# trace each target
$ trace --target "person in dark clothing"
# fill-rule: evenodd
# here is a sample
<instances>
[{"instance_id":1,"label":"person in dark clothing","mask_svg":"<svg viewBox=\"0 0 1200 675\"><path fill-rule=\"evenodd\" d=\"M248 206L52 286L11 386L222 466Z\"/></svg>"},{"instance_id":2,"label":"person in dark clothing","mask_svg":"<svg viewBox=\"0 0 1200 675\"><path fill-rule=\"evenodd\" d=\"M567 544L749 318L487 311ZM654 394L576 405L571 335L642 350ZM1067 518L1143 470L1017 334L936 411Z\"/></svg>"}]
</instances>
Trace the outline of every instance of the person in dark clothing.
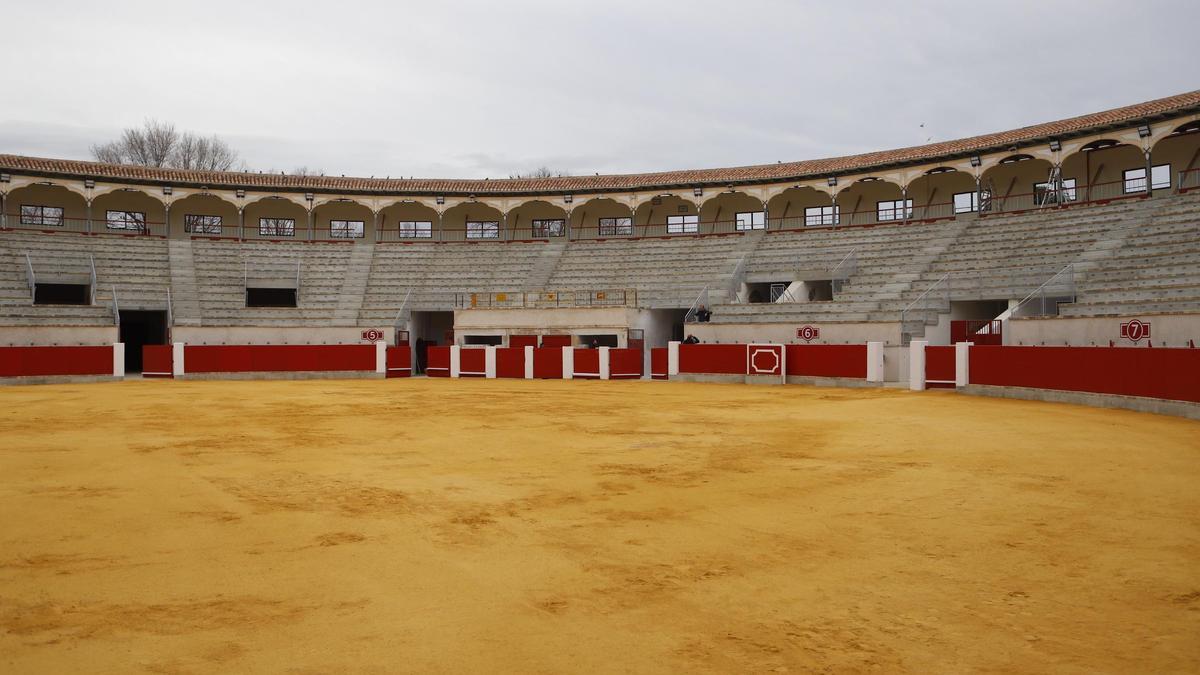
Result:
<instances>
[{"instance_id":1,"label":"person in dark clothing","mask_svg":"<svg viewBox=\"0 0 1200 675\"><path fill-rule=\"evenodd\" d=\"M707 310L704 305L700 305L696 313L696 317L698 322L708 322L711 317L711 311Z\"/></svg>"},{"instance_id":2,"label":"person in dark clothing","mask_svg":"<svg viewBox=\"0 0 1200 675\"><path fill-rule=\"evenodd\" d=\"M701 341L693 335L689 334L682 343L685 344L697 344Z\"/></svg>"}]
</instances>

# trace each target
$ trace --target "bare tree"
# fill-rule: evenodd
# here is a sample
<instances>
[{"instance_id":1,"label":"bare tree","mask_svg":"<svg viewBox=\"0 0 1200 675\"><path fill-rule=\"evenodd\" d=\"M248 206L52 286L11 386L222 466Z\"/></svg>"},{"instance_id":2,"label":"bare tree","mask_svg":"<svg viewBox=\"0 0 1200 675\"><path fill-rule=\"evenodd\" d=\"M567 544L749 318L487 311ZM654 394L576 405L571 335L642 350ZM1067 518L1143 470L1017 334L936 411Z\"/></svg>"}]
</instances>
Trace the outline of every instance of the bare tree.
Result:
<instances>
[{"instance_id":1,"label":"bare tree","mask_svg":"<svg viewBox=\"0 0 1200 675\"><path fill-rule=\"evenodd\" d=\"M124 130L118 139L103 144L93 145L91 151L96 160L109 163L215 171L232 170L239 162L238 153L217 136L206 138L187 132L179 133L173 124L147 120L141 127Z\"/></svg>"},{"instance_id":2,"label":"bare tree","mask_svg":"<svg viewBox=\"0 0 1200 675\"><path fill-rule=\"evenodd\" d=\"M536 179L556 177L562 177L570 174L557 170L553 170L543 165L529 172L523 172L513 173L509 175L509 179Z\"/></svg>"}]
</instances>

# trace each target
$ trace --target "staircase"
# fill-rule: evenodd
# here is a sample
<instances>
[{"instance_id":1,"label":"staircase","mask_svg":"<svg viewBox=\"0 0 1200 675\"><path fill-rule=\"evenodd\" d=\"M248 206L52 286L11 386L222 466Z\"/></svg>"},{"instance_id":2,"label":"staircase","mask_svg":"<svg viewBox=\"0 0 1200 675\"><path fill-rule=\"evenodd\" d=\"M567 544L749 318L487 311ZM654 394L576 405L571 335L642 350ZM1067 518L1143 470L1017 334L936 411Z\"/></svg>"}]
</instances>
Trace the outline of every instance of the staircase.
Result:
<instances>
[{"instance_id":1,"label":"staircase","mask_svg":"<svg viewBox=\"0 0 1200 675\"><path fill-rule=\"evenodd\" d=\"M524 290L545 290L558 266L567 244L566 242L548 242L544 247L530 269L524 285Z\"/></svg>"},{"instance_id":2,"label":"staircase","mask_svg":"<svg viewBox=\"0 0 1200 675\"><path fill-rule=\"evenodd\" d=\"M370 275L375 246L373 241L362 240L356 241L348 263L348 268L343 281L331 322L335 326L357 326Z\"/></svg>"},{"instance_id":3,"label":"staircase","mask_svg":"<svg viewBox=\"0 0 1200 675\"><path fill-rule=\"evenodd\" d=\"M201 312L198 295L191 238L185 239L171 239L168 243L168 250L170 266L170 280L173 320L175 325L188 326L197 326L201 324Z\"/></svg>"}]
</instances>

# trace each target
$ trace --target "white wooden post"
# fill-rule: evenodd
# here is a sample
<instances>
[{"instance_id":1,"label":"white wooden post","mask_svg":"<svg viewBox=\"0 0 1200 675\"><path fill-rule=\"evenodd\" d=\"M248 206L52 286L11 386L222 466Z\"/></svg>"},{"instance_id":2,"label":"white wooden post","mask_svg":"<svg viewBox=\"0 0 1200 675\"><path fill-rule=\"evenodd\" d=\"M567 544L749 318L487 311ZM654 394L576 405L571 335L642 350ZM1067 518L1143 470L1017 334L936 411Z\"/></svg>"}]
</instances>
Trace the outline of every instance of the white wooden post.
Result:
<instances>
[{"instance_id":1,"label":"white wooden post","mask_svg":"<svg viewBox=\"0 0 1200 675\"><path fill-rule=\"evenodd\" d=\"M879 341L867 342L867 355L866 378L867 382L880 383L884 382L884 343Z\"/></svg>"},{"instance_id":2,"label":"white wooden post","mask_svg":"<svg viewBox=\"0 0 1200 675\"><path fill-rule=\"evenodd\" d=\"M450 378L460 378L460 355L461 347L458 345L450 345Z\"/></svg>"},{"instance_id":3,"label":"white wooden post","mask_svg":"<svg viewBox=\"0 0 1200 675\"><path fill-rule=\"evenodd\" d=\"M172 344L172 373L173 377L180 377L186 372L184 356L185 352L185 343L181 342L176 342Z\"/></svg>"},{"instance_id":4,"label":"white wooden post","mask_svg":"<svg viewBox=\"0 0 1200 675\"><path fill-rule=\"evenodd\" d=\"M534 379L534 348L531 344L524 347L524 375L525 379Z\"/></svg>"},{"instance_id":5,"label":"white wooden post","mask_svg":"<svg viewBox=\"0 0 1200 675\"><path fill-rule=\"evenodd\" d=\"M969 385L969 348L974 344L970 342L960 342L955 344L955 386L960 388Z\"/></svg>"},{"instance_id":6,"label":"white wooden post","mask_svg":"<svg viewBox=\"0 0 1200 675\"><path fill-rule=\"evenodd\" d=\"M386 361L386 355L387 343L383 341L375 341L376 353L376 373L386 375L387 370Z\"/></svg>"},{"instance_id":7,"label":"white wooden post","mask_svg":"<svg viewBox=\"0 0 1200 675\"><path fill-rule=\"evenodd\" d=\"M496 379L496 360L497 356L496 351L496 346L492 345L487 345L485 348L485 379Z\"/></svg>"},{"instance_id":8,"label":"white wooden post","mask_svg":"<svg viewBox=\"0 0 1200 675\"><path fill-rule=\"evenodd\" d=\"M667 376L679 375L679 355L680 341L670 341L668 344L668 353Z\"/></svg>"},{"instance_id":9,"label":"white wooden post","mask_svg":"<svg viewBox=\"0 0 1200 675\"><path fill-rule=\"evenodd\" d=\"M113 343L113 377L123 378L125 375L125 361L124 342Z\"/></svg>"},{"instance_id":10,"label":"white wooden post","mask_svg":"<svg viewBox=\"0 0 1200 675\"><path fill-rule=\"evenodd\" d=\"M914 391L924 391L926 388L926 375L925 348L929 342L925 341L912 341L910 344L910 360L909 369L910 389Z\"/></svg>"},{"instance_id":11,"label":"white wooden post","mask_svg":"<svg viewBox=\"0 0 1200 675\"><path fill-rule=\"evenodd\" d=\"M598 359L599 365L599 376L601 380L606 380L610 379L610 348L606 346L601 346L599 349L599 355Z\"/></svg>"},{"instance_id":12,"label":"white wooden post","mask_svg":"<svg viewBox=\"0 0 1200 675\"><path fill-rule=\"evenodd\" d=\"M564 380L573 380L574 358L573 360L574 350L573 346L564 346L562 349L562 376Z\"/></svg>"}]
</instances>

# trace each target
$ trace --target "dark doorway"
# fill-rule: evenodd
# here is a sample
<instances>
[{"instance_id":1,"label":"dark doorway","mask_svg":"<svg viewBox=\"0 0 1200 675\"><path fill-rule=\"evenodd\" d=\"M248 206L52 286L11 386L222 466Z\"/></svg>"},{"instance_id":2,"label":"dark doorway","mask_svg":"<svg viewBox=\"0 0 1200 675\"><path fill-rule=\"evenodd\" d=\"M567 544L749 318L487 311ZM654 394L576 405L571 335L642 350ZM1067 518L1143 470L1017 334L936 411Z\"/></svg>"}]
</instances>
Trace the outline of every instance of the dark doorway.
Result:
<instances>
[{"instance_id":1,"label":"dark doorway","mask_svg":"<svg viewBox=\"0 0 1200 675\"><path fill-rule=\"evenodd\" d=\"M139 311L121 310L119 315L120 321L119 333L121 342L125 344L125 368L127 373L141 373L143 368L142 351L143 345L166 345L168 338L165 311Z\"/></svg>"},{"instance_id":2,"label":"dark doorway","mask_svg":"<svg viewBox=\"0 0 1200 675\"><path fill-rule=\"evenodd\" d=\"M246 288L246 307L293 308L297 307L296 288Z\"/></svg>"},{"instance_id":3,"label":"dark doorway","mask_svg":"<svg viewBox=\"0 0 1200 675\"><path fill-rule=\"evenodd\" d=\"M42 283L36 283L34 297L34 304L75 305L91 305L90 286L86 284Z\"/></svg>"},{"instance_id":4,"label":"dark doorway","mask_svg":"<svg viewBox=\"0 0 1200 675\"><path fill-rule=\"evenodd\" d=\"M598 347L603 346L613 348L618 348L618 336L613 334L591 334L587 335L580 335L579 344L585 347Z\"/></svg>"}]
</instances>

